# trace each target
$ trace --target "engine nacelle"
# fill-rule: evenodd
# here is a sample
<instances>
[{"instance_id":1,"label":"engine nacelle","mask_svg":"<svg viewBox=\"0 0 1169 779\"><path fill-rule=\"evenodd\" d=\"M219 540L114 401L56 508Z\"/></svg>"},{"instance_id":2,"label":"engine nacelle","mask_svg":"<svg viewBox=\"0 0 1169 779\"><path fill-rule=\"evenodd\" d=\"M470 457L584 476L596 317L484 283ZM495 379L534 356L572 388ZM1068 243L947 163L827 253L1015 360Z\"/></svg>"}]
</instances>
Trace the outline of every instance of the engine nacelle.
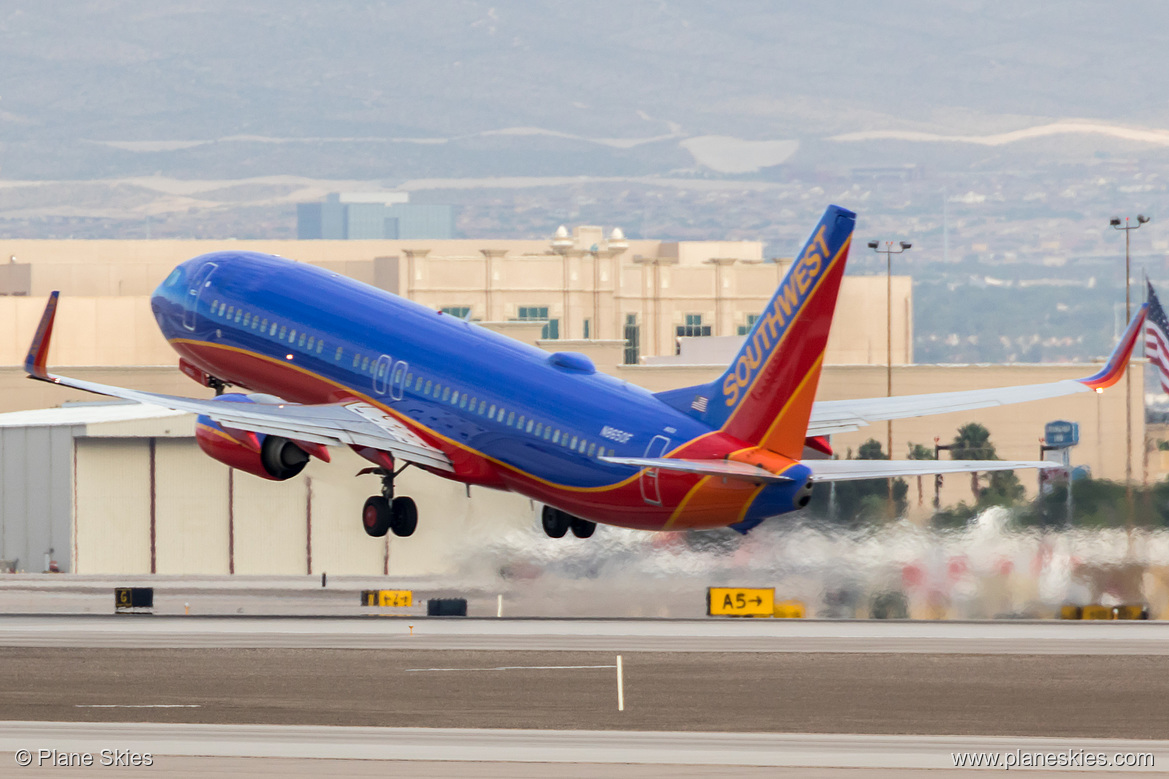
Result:
<instances>
[{"instance_id":1,"label":"engine nacelle","mask_svg":"<svg viewBox=\"0 0 1169 779\"><path fill-rule=\"evenodd\" d=\"M299 474L307 465L310 455L296 443L286 438L226 428L205 415L199 415L196 425L196 439L199 446L208 456L231 467L262 478L278 481L287 480ZM256 402L245 395L232 393L219 396L218 401L252 403Z\"/></svg>"}]
</instances>

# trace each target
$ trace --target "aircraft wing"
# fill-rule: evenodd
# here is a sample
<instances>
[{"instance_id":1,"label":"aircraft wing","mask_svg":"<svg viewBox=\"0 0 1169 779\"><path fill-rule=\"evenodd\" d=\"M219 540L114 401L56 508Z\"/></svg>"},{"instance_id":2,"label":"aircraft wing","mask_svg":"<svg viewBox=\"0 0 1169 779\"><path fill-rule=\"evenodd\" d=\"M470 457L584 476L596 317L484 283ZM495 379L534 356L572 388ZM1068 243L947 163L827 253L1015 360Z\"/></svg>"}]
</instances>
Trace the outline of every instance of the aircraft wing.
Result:
<instances>
[{"instance_id":1,"label":"aircraft wing","mask_svg":"<svg viewBox=\"0 0 1169 779\"><path fill-rule=\"evenodd\" d=\"M344 444L383 450L404 461L451 472L455 469L445 454L421 439L397 419L372 405L357 400L331 404L307 405L291 403L232 403L152 393L70 378L49 373L46 367L47 355L59 293L52 292L26 359L25 368L32 378L98 394L207 416L225 426L326 445Z\"/></svg>"},{"instance_id":2,"label":"aircraft wing","mask_svg":"<svg viewBox=\"0 0 1169 779\"><path fill-rule=\"evenodd\" d=\"M597 459L607 462L638 467L737 479L763 484L770 483L791 482L791 478L770 472L762 468L745 463L727 460L686 460L682 459L604 456Z\"/></svg>"},{"instance_id":3,"label":"aircraft wing","mask_svg":"<svg viewBox=\"0 0 1169 779\"><path fill-rule=\"evenodd\" d=\"M807 436L818 436L855 430L875 422L1006 405L1093 391L1100 392L1118 382L1126 369L1146 314L1147 304L1143 304L1135 314L1103 369L1089 377L1047 383L1000 388L850 400L820 401L814 404L809 423Z\"/></svg>"},{"instance_id":4,"label":"aircraft wing","mask_svg":"<svg viewBox=\"0 0 1169 779\"><path fill-rule=\"evenodd\" d=\"M967 461L909 460L823 460L813 459L800 462L812 471L812 481L817 482L826 482L895 477L977 472L1004 471L1029 468L1044 469L1063 467L1058 463L1046 461L971 460Z\"/></svg>"}]
</instances>

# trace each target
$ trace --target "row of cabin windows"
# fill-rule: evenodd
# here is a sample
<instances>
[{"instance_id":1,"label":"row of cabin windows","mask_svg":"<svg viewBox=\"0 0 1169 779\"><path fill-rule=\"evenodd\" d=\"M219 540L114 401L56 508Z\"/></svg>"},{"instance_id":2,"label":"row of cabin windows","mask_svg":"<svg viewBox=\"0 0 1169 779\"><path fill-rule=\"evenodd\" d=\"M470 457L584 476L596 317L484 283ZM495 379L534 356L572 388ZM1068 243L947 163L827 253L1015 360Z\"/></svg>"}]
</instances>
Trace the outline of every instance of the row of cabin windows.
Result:
<instances>
[{"instance_id":1,"label":"row of cabin windows","mask_svg":"<svg viewBox=\"0 0 1169 779\"><path fill-rule=\"evenodd\" d=\"M239 307L215 300L212 304L212 314L238 324L247 329L252 329L293 345L309 353L322 354L325 346L324 339L311 335L304 331L263 318ZM353 359L353 367L374 374L377 370L377 363L376 359L371 363L370 357L355 353ZM334 355L334 360L339 363L344 353L343 347L337 346Z\"/></svg>"},{"instance_id":2,"label":"row of cabin windows","mask_svg":"<svg viewBox=\"0 0 1169 779\"><path fill-rule=\"evenodd\" d=\"M250 329L296 346L307 353L323 354L325 340L296 329L262 317L258 314L253 314L245 309L216 300L211 307L212 314L239 325L245 329ZM342 350L339 346L336 353L336 359L340 359Z\"/></svg>"},{"instance_id":3,"label":"row of cabin windows","mask_svg":"<svg viewBox=\"0 0 1169 779\"><path fill-rule=\"evenodd\" d=\"M613 456L615 452L583 437L570 434L514 411L510 411L501 406L457 390L420 375L408 374L406 378L406 387L412 387L416 394L423 397L430 397L493 420L554 444L558 444L589 457L609 455Z\"/></svg>"},{"instance_id":4,"label":"row of cabin windows","mask_svg":"<svg viewBox=\"0 0 1169 779\"><path fill-rule=\"evenodd\" d=\"M429 379L409 373L405 382L406 387L412 386L417 394L435 398L496 421L555 444L559 444L589 457L606 455L605 447L598 447L596 443L526 417L492 404ZM212 313L247 328L263 332L320 355L324 347L323 340L272 321L217 300L212 305ZM378 362L355 352L352 366L364 372L376 373ZM344 349L338 346L333 359L340 361ZM609 448L608 455L612 456L616 453ZM388 370L389 366L383 362L383 369Z\"/></svg>"}]
</instances>

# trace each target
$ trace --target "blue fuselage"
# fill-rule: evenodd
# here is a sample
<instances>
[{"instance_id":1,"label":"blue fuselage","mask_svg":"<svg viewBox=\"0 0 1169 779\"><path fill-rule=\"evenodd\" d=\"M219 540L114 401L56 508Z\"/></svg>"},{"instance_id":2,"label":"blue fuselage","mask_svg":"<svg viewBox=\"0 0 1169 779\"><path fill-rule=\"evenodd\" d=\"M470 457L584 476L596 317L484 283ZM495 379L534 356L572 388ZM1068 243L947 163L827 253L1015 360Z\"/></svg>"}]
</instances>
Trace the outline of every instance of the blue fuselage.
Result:
<instances>
[{"instance_id":1,"label":"blue fuselage","mask_svg":"<svg viewBox=\"0 0 1169 779\"><path fill-rule=\"evenodd\" d=\"M598 372L580 354L555 355L326 270L267 255L245 252L221 252L198 257L178 266L153 295L152 306L162 333L187 362L230 384L308 404L362 398L388 410L453 459L459 481L514 490L594 521L648 528L727 525L792 510L792 496L803 481L752 490L749 501L729 504L725 521L679 522L685 498L700 478L686 474L649 473L630 466L603 462L601 456L667 456L691 448L732 451L747 445L720 439L721 434L636 386Z\"/></svg>"}]
</instances>

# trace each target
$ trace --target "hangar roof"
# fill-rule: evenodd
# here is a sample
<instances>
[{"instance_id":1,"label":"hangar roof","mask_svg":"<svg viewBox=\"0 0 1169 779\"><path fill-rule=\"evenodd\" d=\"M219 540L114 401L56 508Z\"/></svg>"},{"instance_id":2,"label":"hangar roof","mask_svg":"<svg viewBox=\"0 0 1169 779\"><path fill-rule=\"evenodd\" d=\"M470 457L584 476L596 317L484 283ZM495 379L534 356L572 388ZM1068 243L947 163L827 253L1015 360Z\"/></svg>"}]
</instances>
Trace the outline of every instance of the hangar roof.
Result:
<instances>
[{"instance_id":1,"label":"hangar roof","mask_svg":"<svg viewBox=\"0 0 1169 779\"><path fill-rule=\"evenodd\" d=\"M45 427L67 426L85 428L83 435L105 437L193 436L193 415L144 404L113 402L72 403L63 407L22 411L0 414L0 428Z\"/></svg>"}]
</instances>

